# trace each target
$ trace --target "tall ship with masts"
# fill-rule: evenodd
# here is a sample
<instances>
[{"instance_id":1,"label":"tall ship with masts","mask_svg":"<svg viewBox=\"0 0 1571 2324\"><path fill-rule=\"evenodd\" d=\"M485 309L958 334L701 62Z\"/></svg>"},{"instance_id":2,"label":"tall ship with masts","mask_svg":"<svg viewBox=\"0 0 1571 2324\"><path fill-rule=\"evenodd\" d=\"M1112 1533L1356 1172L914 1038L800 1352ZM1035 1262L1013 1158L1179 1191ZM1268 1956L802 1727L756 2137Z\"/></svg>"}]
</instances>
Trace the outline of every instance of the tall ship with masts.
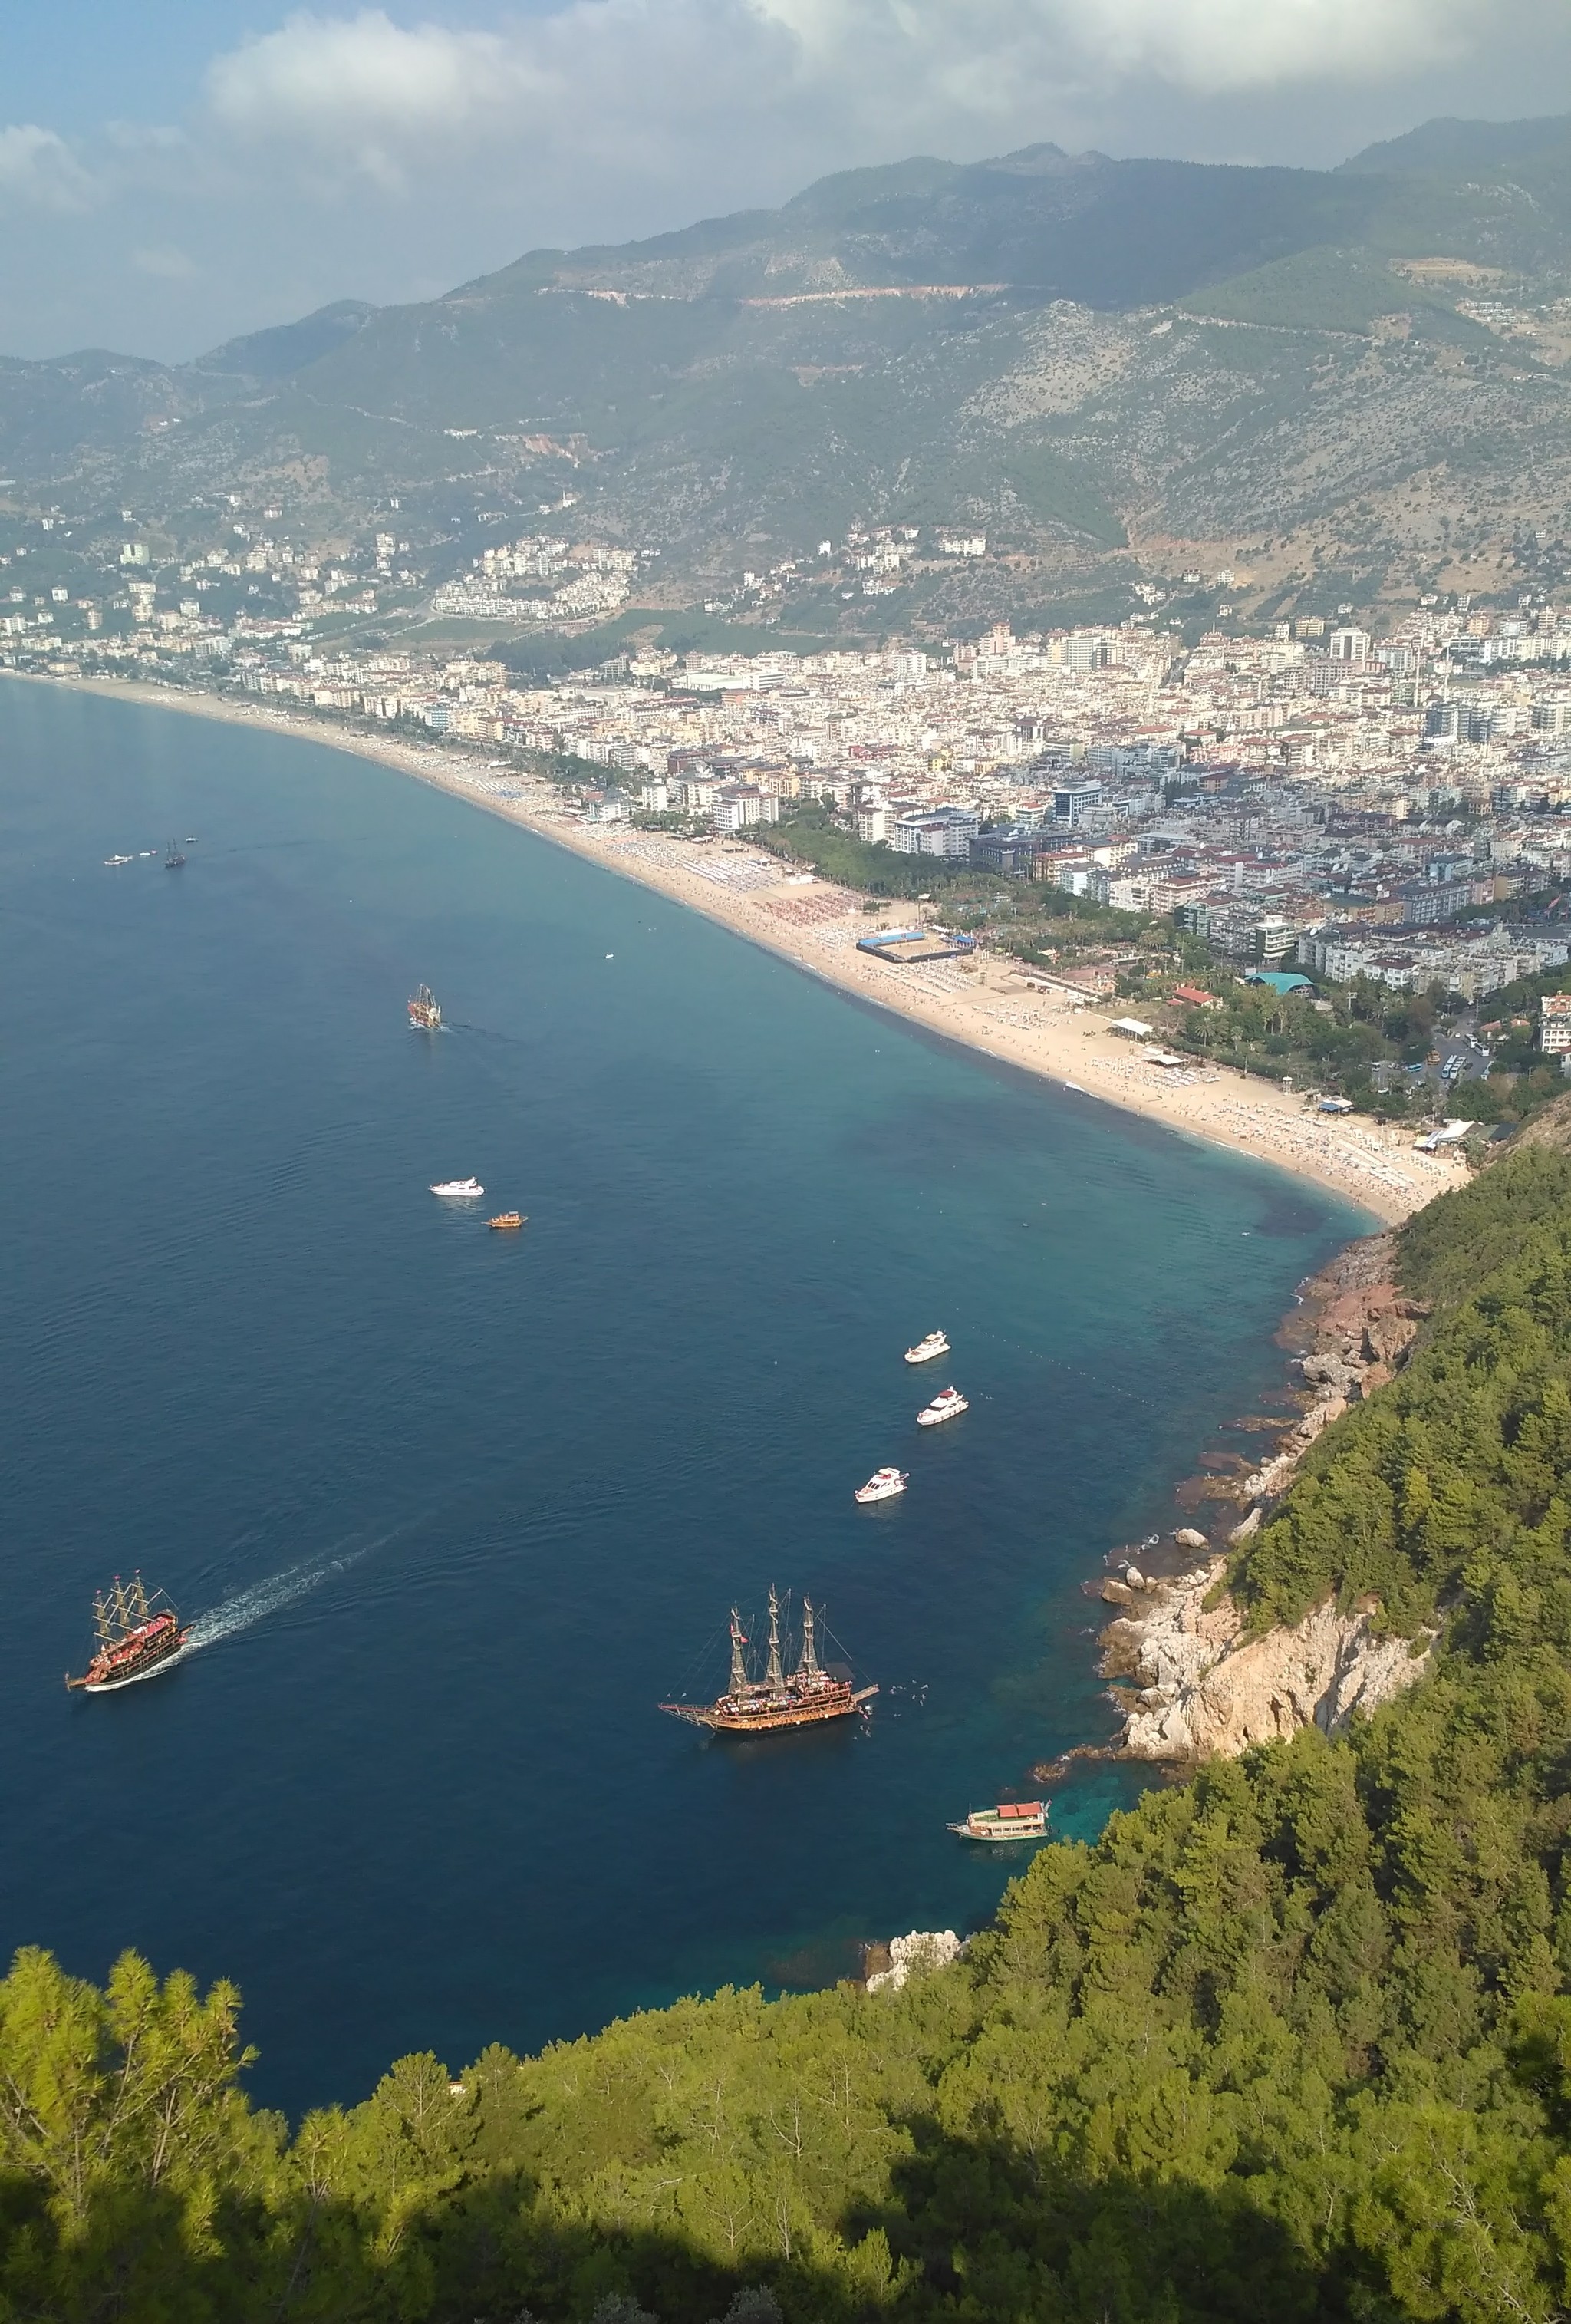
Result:
<instances>
[{"instance_id":1,"label":"tall ship with masts","mask_svg":"<svg viewBox=\"0 0 1571 2324\"><path fill-rule=\"evenodd\" d=\"M422 982L409 1000L408 1005L409 1020L413 1028L435 1032L443 1029L441 1007L428 986Z\"/></svg>"},{"instance_id":2,"label":"tall ship with masts","mask_svg":"<svg viewBox=\"0 0 1571 2324\"><path fill-rule=\"evenodd\" d=\"M749 1734L801 1727L846 1718L859 1712L878 1692L877 1684L857 1688L849 1674L822 1668L818 1658L815 1625L822 1611L804 1600L800 1654L795 1669L787 1676L783 1665L779 1600L771 1587L767 1662L762 1679L753 1678L746 1660L749 1640L737 1609L730 1609L730 1672L728 1691L712 1703L665 1702L658 1707L670 1715L717 1732Z\"/></svg>"},{"instance_id":3,"label":"tall ship with masts","mask_svg":"<svg viewBox=\"0 0 1571 2324\"><path fill-rule=\"evenodd\" d=\"M84 1675L66 1678L67 1688L96 1693L110 1691L150 1675L178 1655L191 1635L161 1591L148 1594L139 1572L127 1583L115 1577L112 1589L99 1593L94 1602L96 1649Z\"/></svg>"}]
</instances>

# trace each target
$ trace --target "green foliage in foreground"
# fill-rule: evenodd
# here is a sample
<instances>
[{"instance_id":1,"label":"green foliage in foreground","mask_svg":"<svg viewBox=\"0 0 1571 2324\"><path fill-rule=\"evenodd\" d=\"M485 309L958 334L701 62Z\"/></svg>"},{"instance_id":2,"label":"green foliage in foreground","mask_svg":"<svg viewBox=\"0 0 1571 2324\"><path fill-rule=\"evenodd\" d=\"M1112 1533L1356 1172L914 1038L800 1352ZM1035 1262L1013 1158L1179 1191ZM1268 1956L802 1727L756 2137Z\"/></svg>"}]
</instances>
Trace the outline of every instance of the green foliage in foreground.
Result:
<instances>
[{"instance_id":1,"label":"green foliage in foreground","mask_svg":"<svg viewBox=\"0 0 1571 2324\"><path fill-rule=\"evenodd\" d=\"M403 2059L361 2107L311 2115L293 2137L239 2095L234 1994L156 1981L128 1956L103 1996L26 1952L0 1988L0 2317L77 2321L361 2319L688 2324L953 2319L956 2324L1222 2324L1551 2319L1571 2299L1571 1163L1523 1153L1432 1208L1401 1239L1404 1280L1436 1313L1407 1370L1336 1426L1238 1576L1257 1606L1292 1608L1324 1589L1382 1594L1390 1621L1441 1628L1423 1681L1340 1743L1311 1731L1149 1794L1094 1844L1043 1849L964 1963L887 1996L841 1990L774 2002L734 1990L640 2016L526 2061L492 2049L453 2087L434 2057Z\"/></svg>"}]
</instances>

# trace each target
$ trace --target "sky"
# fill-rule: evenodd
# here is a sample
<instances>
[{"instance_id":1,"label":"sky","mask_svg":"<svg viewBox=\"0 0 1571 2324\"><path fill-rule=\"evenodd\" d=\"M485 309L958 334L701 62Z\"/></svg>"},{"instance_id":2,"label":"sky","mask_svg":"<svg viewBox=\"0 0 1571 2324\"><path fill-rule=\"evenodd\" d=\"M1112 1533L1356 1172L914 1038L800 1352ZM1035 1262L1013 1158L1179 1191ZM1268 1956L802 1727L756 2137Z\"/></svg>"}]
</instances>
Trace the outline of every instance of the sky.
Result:
<instances>
[{"instance_id":1,"label":"sky","mask_svg":"<svg viewBox=\"0 0 1571 2324\"><path fill-rule=\"evenodd\" d=\"M7 0L0 55L0 355L41 356L95 346L172 362L344 297L385 303L427 299L536 248L631 239L740 208L776 205L826 172L923 152L967 161L1050 139L1069 150L1325 166L1438 115L1505 119L1571 111L1571 0L537 0L525 6L464 0L302 8L243 0Z\"/></svg>"}]
</instances>

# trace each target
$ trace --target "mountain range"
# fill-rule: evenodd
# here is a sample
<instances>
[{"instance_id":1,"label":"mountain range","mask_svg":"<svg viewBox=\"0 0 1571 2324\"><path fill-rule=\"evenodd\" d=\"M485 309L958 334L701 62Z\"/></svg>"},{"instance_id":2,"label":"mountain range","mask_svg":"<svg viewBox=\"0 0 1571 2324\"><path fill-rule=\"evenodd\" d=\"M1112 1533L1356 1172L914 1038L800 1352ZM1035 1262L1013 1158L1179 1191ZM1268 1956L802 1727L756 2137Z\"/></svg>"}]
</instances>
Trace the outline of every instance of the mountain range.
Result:
<instances>
[{"instance_id":1,"label":"mountain range","mask_svg":"<svg viewBox=\"0 0 1571 2324\"><path fill-rule=\"evenodd\" d=\"M1046 144L969 166L925 158L826 178L776 210L745 212L625 245L537 252L427 303L376 309L349 300L174 366L93 350L47 362L0 361L0 457L14 499L102 514L125 504L179 546L218 493L279 505L283 526L325 540L363 526L391 501L433 540L454 539L482 511L528 530L567 492L599 537L662 552L662 586L675 601L866 523L973 524L998 553L963 580L933 576L919 609L934 622L1203 571L1261 613L1328 599L1393 604L1429 588L1550 586L1571 559L1571 117L1503 124L1438 120L1324 171L1071 155Z\"/></svg>"}]
</instances>

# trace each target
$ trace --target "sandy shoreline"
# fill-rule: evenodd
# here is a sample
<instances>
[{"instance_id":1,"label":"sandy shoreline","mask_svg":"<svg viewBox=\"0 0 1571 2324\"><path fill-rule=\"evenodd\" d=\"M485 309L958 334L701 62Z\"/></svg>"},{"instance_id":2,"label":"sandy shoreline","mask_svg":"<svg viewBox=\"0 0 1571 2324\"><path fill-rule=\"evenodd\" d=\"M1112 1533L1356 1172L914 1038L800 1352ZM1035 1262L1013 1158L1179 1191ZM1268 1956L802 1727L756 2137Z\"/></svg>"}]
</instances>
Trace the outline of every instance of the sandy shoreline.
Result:
<instances>
[{"instance_id":1,"label":"sandy shoreline","mask_svg":"<svg viewBox=\"0 0 1571 2324\"><path fill-rule=\"evenodd\" d=\"M1147 1062L1137 1047L1108 1032L1106 1014L1032 988L1016 964L991 957L920 968L892 968L855 951L855 939L879 926L908 924L912 907L890 906L875 918L861 895L800 876L740 841L702 846L618 825L592 826L565 811L551 786L466 752L320 725L310 718L132 681L23 679L288 734L369 759L450 793L686 905L838 987L1010 1065L1308 1179L1392 1224L1467 1176L1460 1160L1414 1153L1410 1134L1308 1112L1300 1097L1213 1065L1170 1073Z\"/></svg>"}]
</instances>

